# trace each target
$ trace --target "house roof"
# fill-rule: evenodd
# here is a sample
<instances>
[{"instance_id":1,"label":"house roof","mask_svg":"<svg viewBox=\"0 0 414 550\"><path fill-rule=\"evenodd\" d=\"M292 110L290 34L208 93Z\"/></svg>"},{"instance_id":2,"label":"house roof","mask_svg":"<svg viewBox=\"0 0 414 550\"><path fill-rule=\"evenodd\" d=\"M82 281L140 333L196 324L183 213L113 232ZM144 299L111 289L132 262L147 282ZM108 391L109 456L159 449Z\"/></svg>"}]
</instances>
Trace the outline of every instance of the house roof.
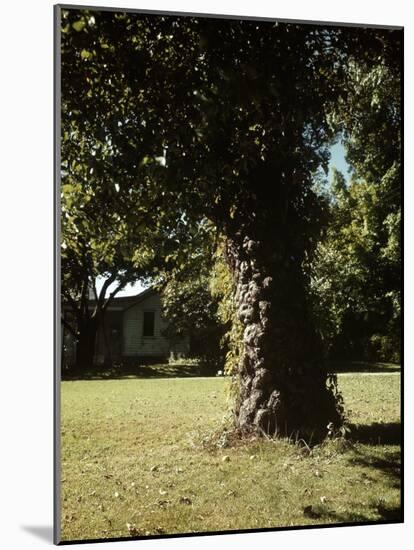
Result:
<instances>
[{"instance_id":1,"label":"house roof","mask_svg":"<svg viewBox=\"0 0 414 550\"><path fill-rule=\"evenodd\" d=\"M143 301L148 297L157 293L157 289L151 287L133 296L115 297L112 299L108 307L108 310L114 309L118 309L125 310ZM96 301L95 299L90 300L90 305L93 306Z\"/></svg>"},{"instance_id":2,"label":"house roof","mask_svg":"<svg viewBox=\"0 0 414 550\"><path fill-rule=\"evenodd\" d=\"M153 287L151 287L137 294L132 296L114 297L111 301L106 310L113 310L124 311L137 304L143 301L147 298L159 292ZM96 300L94 298L88 300L88 308L93 310L95 303L96 305ZM71 307L65 304L62 308L66 311L70 311Z\"/></svg>"}]
</instances>

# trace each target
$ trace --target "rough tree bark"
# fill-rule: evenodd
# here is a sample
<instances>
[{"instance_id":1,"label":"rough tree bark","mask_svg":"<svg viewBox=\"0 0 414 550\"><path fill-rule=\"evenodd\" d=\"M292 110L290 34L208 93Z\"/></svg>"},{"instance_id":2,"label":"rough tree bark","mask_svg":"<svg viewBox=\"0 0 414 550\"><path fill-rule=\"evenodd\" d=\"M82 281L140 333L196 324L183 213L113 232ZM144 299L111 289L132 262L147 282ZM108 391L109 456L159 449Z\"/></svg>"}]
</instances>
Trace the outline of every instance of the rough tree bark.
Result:
<instances>
[{"instance_id":1,"label":"rough tree bark","mask_svg":"<svg viewBox=\"0 0 414 550\"><path fill-rule=\"evenodd\" d=\"M79 327L76 351L76 368L80 370L88 369L93 366L95 351L95 347L98 325L96 319L90 319L86 321Z\"/></svg>"},{"instance_id":2,"label":"rough tree bark","mask_svg":"<svg viewBox=\"0 0 414 550\"><path fill-rule=\"evenodd\" d=\"M267 238L248 235L239 230L227 242L227 258L235 280L235 296L238 317L244 326L243 350L239 366L239 392L236 407L236 424L241 431L257 431L272 435L292 436L319 439L326 436L328 424L340 425L341 417L332 388L327 387L327 373L322 356L321 342L313 326L308 310L305 293L306 285L300 259L289 255L282 255L270 231Z\"/></svg>"}]
</instances>

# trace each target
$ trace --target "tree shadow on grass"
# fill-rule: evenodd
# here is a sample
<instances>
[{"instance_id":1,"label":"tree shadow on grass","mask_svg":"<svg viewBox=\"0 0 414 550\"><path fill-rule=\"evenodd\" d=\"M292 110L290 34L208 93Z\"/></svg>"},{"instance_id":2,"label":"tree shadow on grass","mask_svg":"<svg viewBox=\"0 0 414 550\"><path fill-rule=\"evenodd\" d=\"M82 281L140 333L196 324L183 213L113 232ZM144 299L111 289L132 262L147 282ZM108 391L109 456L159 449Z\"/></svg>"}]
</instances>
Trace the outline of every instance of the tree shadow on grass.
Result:
<instances>
[{"instance_id":1,"label":"tree shadow on grass","mask_svg":"<svg viewBox=\"0 0 414 550\"><path fill-rule=\"evenodd\" d=\"M354 466L359 466L367 469L369 473L363 470L359 474L358 482L375 483L381 483L383 487L387 485L394 489L401 490L401 454L400 449L386 449L376 443L372 444L372 440L376 442L381 435L390 444L399 444L401 437L400 424L374 424L370 426L357 427L364 430L354 430L352 439L353 443L363 443L365 446L353 446L349 458L350 463ZM349 510L339 512L333 509L327 504L317 504L304 508L304 515L311 518L321 520L325 519L336 524L345 524L360 523L364 524L387 523L397 523L403 521L403 512L400 505L387 503L385 499L372 500L366 513ZM380 477L372 475L375 471L380 473Z\"/></svg>"},{"instance_id":2,"label":"tree shadow on grass","mask_svg":"<svg viewBox=\"0 0 414 550\"><path fill-rule=\"evenodd\" d=\"M336 373L385 373L401 372L401 365L390 363L370 362L364 361L329 361L329 371Z\"/></svg>"},{"instance_id":3,"label":"tree shadow on grass","mask_svg":"<svg viewBox=\"0 0 414 550\"><path fill-rule=\"evenodd\" d=\"M217 367L209 365L197 364L178 364L160 363L152 365L151 364L125 365L114 367L100 368L84 372L62 372L62 380L113 380L132 379L136 378L143 379L170 378L207 377L213 377L217 375Z\"/></svg>"},{"instance_id":4,"label":"tree shadow on grass","mask_svg":"<svg viewBox=\"0 0 414 550\"><path fill-rule=\"evenodd\" d=\"M350 457L350 461L353 465L365 467L372 472L379 471L385 482L395 489L400 489L401 485L401 450L400 448L402 432L400 423L374 423L370 425L352 426L348 439L352 443L359 443L363 445L353 445L353 451ZM396 519L396 511L389 509L383 504L379 504L378 511L382 518L390 520ZM397 446L397 448L385 448L384 445L390 445Z\"/></svg>"},{"instance_id":5,"label":"tree shadow on grass","mask_svg":"<svg viewBox=\"0 0 414 550\"><path fill-rule=\"evenodd\" d=\"M321 505L317 505L313 507L307 507L305 515L314 519L324 519L332 521L336 524L363 523L372 523L372 524L384 522L403 522L403 516L401 507L389 506L381 502L373 505L373 510L377 518L373 519L372 515L349 511L343 512L337 512Z\"/></svg>"},{"instance_id":6,"label":"tree shadow on grass","mask_svg":"<svg viewBox=\"0 0 414 550\"><path fill-rule=\"evenodd\" d=\"M351 424L349 427L350 428L349 439L355 442L371 445L401 445L402 431L401 423L397 422L389 423L375 423L362 425Z\"/></svg>"},{"instance_id":7,"label":"tree shadow on grass","mask_svg":"<svg viewBox=\"0 0 414 550\"><path fill-rule=\"evenodd\" d=\"M362 466L367 468L381 471L386 477L392 486L396 488L400 488L401 472L401 466L400 462L401 458L401 454L399 450L387 453L386 456L378 456L378 454L366 452L358 451L356 456L353 457L352 464Z\"/></svg>"}]
</instances>

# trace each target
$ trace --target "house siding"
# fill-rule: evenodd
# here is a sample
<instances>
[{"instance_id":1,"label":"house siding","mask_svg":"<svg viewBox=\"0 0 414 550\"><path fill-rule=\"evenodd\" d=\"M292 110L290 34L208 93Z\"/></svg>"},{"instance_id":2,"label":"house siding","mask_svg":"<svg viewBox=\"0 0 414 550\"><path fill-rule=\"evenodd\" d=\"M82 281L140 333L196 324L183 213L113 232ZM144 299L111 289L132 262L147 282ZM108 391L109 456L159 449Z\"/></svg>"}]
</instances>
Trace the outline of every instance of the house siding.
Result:
<instances>
[{"instance_id":1,"label":"house siding","mask_svg":"<svg viewBox=\"0 0 414 550\"><path fill-rule=\"evenodd\" d=\"M159 294L150 295L149 297L139 303L129 308L124 312L123 321L123 355L128 357L135 356L147 357L156 356L161 356L168 357L170 350L170 344L167 338L163 336L162 332L167 326L161 315L161 302ZM155 315L154 318L154 336L143 337L143 325L144 311L153 311Z\"/></svg>"},{"instance_id":2,"label":"house siding","mask_svg":"<svg viewBox=\"0 0 414 550\"><path fill-rule=\"evenodd\" d=\"M164 330L168 327L168 323L161 317L162 308L160 295L154 291L146 291L146 296L140 296L116 299L109 306L105 314L104 324L99 330L97 336L94 363L99 365L107 361L120 361L124 358L163 359L188 357L190 349L189 338L185 336L169 339L163 335ZM63 351L65 364L74 364L76 355L76 346L74 338L62 326L64 345ZM154 336L143 337L143 323L145 310L154 312ZM70 310L66 310L65 314L70 316Z\"/></svg>"}]
</instances>

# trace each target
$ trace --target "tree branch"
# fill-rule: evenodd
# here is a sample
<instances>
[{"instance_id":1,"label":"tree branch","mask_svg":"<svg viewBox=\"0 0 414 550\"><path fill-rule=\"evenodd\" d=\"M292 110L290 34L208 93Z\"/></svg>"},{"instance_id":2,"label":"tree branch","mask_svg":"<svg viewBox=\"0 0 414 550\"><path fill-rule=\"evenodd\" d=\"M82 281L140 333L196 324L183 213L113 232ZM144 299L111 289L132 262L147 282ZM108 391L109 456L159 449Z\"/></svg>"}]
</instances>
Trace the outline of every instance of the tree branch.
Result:
<instances>
[{"instance_id":1,"label":"tree branch","mask_svg":"<svg viewBox=\"0 0 414 550\"><path fill-rule=\"evenodd\" d=\"M88 301L89 282L88 277L85 277L82 283L81 298L80 300L81 304L81 310L86 315L84 316L89 317Z\"/></svg>"},{"instance_id":2,"label":"tree branch","mask_svg":"<svg viewBox=\"0 0 414 550\"><path fill-rule=\"evenodd\" d=\"M76 329L66 320L62 314L61 319L61 321L63 325L67 328L72 335L76 338L78 337Z\"/></svg>"},{"instance_id":3,"label":"tree branch","mask_svg":"<svg viewBox=\"0 0 414 550\"><path fill-rule=\"evenodd\" d=\"M71 295L69 290L62 289L62 296L68 303L79 320L81 316L81 308L80 310L79 305L77 302Z\"/></svg>"},{"instance_id":4,"label":"tree branch","mask_svg":"<svg viewBox=\"0 0 414 550\"><path fill-rule=\"evenodd\" d=\"M127 282L122 282L124 283L120 283L110 294L104 303L102 307L102 311L105 311L112 300L117 293L125 287L126 283Z\"/></svg>"},{"instance_id":5,"label":"tree branch","mask_svg":"<svg viewBox=\"0 0 414 550\"><path fill-rule=\"evenodd\" d=\"M116 275L112 273L104 283L99 294L99 296L97 304L98 309L104 309L103 304L104 306L106 292L110 285L116 280Z\"/></svg>"}]
</instances>

